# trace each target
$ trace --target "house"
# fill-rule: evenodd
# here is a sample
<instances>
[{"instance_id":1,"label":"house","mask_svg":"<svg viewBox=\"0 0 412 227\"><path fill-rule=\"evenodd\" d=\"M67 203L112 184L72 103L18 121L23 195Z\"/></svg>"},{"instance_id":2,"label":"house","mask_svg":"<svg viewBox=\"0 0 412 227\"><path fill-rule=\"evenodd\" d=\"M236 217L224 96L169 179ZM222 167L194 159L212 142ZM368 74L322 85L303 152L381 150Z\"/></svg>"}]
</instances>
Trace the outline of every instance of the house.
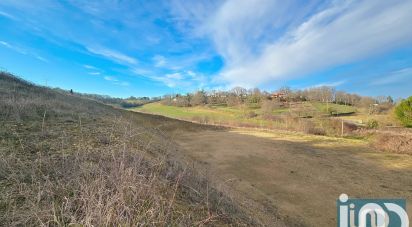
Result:
<instances>
[{"instance_id":1,"label":"house","mask_svg":"<svg viewBox=\"0 0 412 227\"><path fill-rule=\"evenodd\" d=\"M281 92L275 92L270 95L270 96L272 99L275 98L283 98L287 95L285 93Z\"/></svg>"}]
</instances>

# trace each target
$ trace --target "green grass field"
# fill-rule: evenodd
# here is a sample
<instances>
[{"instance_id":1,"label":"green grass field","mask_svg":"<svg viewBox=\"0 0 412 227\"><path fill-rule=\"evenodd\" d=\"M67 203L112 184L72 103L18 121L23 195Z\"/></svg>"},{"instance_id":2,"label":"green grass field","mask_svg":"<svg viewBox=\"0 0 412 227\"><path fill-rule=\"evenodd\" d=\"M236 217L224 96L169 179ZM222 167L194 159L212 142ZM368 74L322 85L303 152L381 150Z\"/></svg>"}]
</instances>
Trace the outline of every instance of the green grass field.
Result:
<instances>
[{"instance_id":1,"label":"green grass field","mask_svg":"<svg viewBox=\"0 0 412 227\"><path fill-rule=\"evenodd\" d=\"M162 115L174 118L185 119L190 119L194 117L201 116L207 116L215 118L226 118L228 119L235 118L239 111L235 109L226 108L222 107L211 108L199 107L179 107L163 105L159 103L150 103L133 109L135 110L150 113Z\"/></svg>"},{"instance_id":2,"label":"green grass field","mask_svg":"<svg viewBox=\"0 0 412 227\"><path fill-rule=\"evenodd\" d=\"M142 106L134 108L134 110L144 112L162 115L174 118L185 119L190 119L194 117L200 117L207 116L213 119L217 119L238 120L245 117L248 112L253 111L258 115L257 119L262 113L261 109L252 108L248 107L229 107L220 105L218 106L208 106L186 107L180 107L163 105L159 102L146 104ZM333 110L340 114L345 114L356 113L356 107L334 104L329 104L314 102L316 103L305 103L306 108L311 109L311 111L315 111L321 113L327 113L328 109ZM274 115L278 115L289 111L290 109L286 107L274 109L272 113ZM292 111L294 110L292 107Z\"/></svg>"},{"instance_id":3,"label":"green grass field","mask_svg":"<svg viewBox=\"0 0 412 227\"><path fill-rule=\"evenodd\" d=\"M273 120L263 117L262 110L245 106L239 107L229 107L222 105L217 106L213 105L190 107L180 107L164 105L158 102L156 103L151 103L138 107L132 109L135 111L156 114L178 119L198 122L212 124L253 127L274 128L288 128L292 127L289 122ZM272 116L275 117L280 116L289 112L296 114L299 108L302 113L302 106L304 109L304 115L312 116L317 113L323 115L327 113L327 108L337 110L339 114L346 113L352 113L356 111L354 107L332 104L317 103L311 103L308 102L296 105L292 105L290 108L286 107L278 108L272 111ZM249 116L252 111L257 115L253 117ZM303 116L300 112L299 116Z\"/></svg>"},{"instance_id":4,"label":"green grass field","mask_svg":"<svg viewBox=\"0 0 412 227\"><path fill-rule=\"evenodd\" d=\"M331 103L325 104L327 103L325 103L315 102L311 103L314 108L316 108L317 111L324 113L328 113L332 110L334 114L347 114L354 113L358 110L356 108L352 106L342 105Z\"/></svg>"},{"instance_id":5,"label":"green grass field","mask_svg":"<svg viewBox=\"0 0 412 227\"><path fill-rule=\"evenodd\" d=\"M260 115L260 111L251 108L243 107L245 108L240 108L221 106L209 106L187 107L180 107L170 106L164 105L160 103L151 103L132 109L135 111L156 114L178 119L193 121L204 123L209 123L231 125L240 125L262 127L267 127L271 126L276 123L268 120L262 119ZM251 118L246 117L246 114L251 111L257 112L258 116Z\"/></svg>"},{"instance_id":6,"label":"green grass field","mask_svg":"<svg viewBox=\"0 0 412 227\"><path fill-rule=\"evenodd\" d=\"M212 119L233 120L240 118L242 118L243 111L241 109L235 108L217 106L207 107L184 107L168 106L157 102L158 103L152 103L141 106L133 109L138 111L156 114L162 115L174 118L190 120L197 117L204 117L206 116Z\"/></svg>"}]
</instances>

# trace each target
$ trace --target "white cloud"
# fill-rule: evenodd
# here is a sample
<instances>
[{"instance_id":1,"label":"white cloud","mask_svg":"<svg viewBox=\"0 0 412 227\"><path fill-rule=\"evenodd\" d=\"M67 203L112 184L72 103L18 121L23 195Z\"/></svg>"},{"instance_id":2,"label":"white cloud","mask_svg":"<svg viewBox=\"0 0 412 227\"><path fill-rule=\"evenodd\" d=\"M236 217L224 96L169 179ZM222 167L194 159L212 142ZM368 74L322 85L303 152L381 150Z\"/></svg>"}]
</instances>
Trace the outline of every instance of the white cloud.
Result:
<instances>
[{"instance_id":1,"label":"white cloud","mask_svg":"<svg viewBox=\"0 0 412 227\"><path fill-rule=\"evenodd\" d=\"M382 78L376 79L371 81L370 85L377 86L381 85L394 84L396 83L408 81L407 79L408 77L410 81L412 78L412 68L403 68L405 69L398 70L388 73L388 75Z\"/></svg>"},{"instance_id":2,"label":"white cloud","mask_svg":"<svg viewBox=\"0 0 412 227\"><path fill-rule=\"evenodd\" d=\"M3 11L0 11L0 16L2 16L6 17L10 19L16 20L16 18L10 14L7 13Z\"/></svg>"},{"instance_id":3,"label":"white cloud","mask_svg":"<svg viewBox=\"0 0 412 227\"><path fill-rule=\"evenodd\" d=\"M181 74L181 73L175 72L177 73L173 73L167 74L163 76L149 76L149 78L153 79L153 80L161 82L167 86L172 88L177 87L187 87L191 85L190 81L186 80L185 79L184 75Z\"/></svg>"},{"instance_id":4,"label":"white cloud","mask_svg":"<svg viewBox=\"0 0 412 227\"><path fill-rule=\"evenodd\" d=\"M2 45L10 48L11 46L11 45L4 41L0 41L1 46Z\"/></svg>"},{"instance_id":5,"label":"white cloud","mask_svg":"<svg viewBox=\"0 0 412 227\"><path fill-rule=\"evenodd\" d=\"M125 81L121 81L117 78L113 76L104 76L103 78L107 81L108 81L115 85L124 86L130 86L130 83Z\"/></svg>"},{"instance_id":6,"label":"white cloud","mask_svg":"<svg viewBox=\"0 0 412 227\"><path fill-rule=\"evenodd\" d=\"M6 47L19 53L23 55L27 55L36 58L36 59L47 63L48 62L50 62L47 59L33 52L31 52L20 47L16 46L4 41L0 41L0 44Z\"/></svg>"},{"instance_id":7,"label":"white cloud","mask_svg":"<svg viewBox=\"0 0 412 227\"><path fill-rule=\"evenodd\" d=\"M7 42L3 41L0 41L0 44L8 48L17 52L21 54L26 55L28 54L27 51L26 51L19 47L12 45Z\"/></svg>"},{"instance_id":8,"label":"white cloud","mask_svg":"<svg viewBox=\"0 0 412 227\"><path fill-rule=\"evenodd\" d=\"M138 61L134 58L119 52L112 50L104 48L97 48L87 47L87 50L92 53L95 54L99 55L116 62L123 64L128 64L133 65L137 64Z\"/></svg>"},{"instance_id":9,"label":"white cloud","mask_svg":"<svg viewBox=\"0 0 412 227\"><path fill-rule=\"evenodd\" d=\"M97 68L91 65L86 65L88 64L82 66L87 69L91 69L96 70Z\"/></svg>"},{"instance_id":10,"label":"white cloud","mask_svg":"<svg viewBox=\"0 0 412 227\"><path fill-rule=\"evenodd\" d=\"M104 76L104 79L108 81L118 82L119 81L116 77L110 76Z\"/></svg>"},{"instance_id":11,"label":"white cloud","mask_svg":"<svg viewBox=\"0 0 412 227\"><path fill-rule=\"evenodd\" d=\"M41 61L48 63L49 61L45 58L36 54L32 54L35 58Z\"/></svg>"},{"instance_id":12,"label":"white cloud","mask_svg":"<svg viewBox=\"0 0 412 227\"><path fill-rule=\"evenodd\" d=\"M162 67L166 65L166 59L165 57L160 55L157 55L153 57L153 62L154 60L155 67Z\"/></svg>"},{"instance_id":13,"label":"white cloud","mask_svg":"<svg viewBox=\"0 0 412 227\"><path fill-rule=\"evenodd\" d=\"M141 68L136 68L136 67L131 70L134 74L141 76L150 75L152 72L153 71Z\"/></svg>"},{"instance_id":14,"label":"white cloud","mask_svg":"<svg viewBox=\"0 0 412 227\"><path fill-rule=\"evenodd\" d=\"M225 65L216 80L227 82L233 85L240 85L250 87L260 85L269 81L275 81L308 74L335 66L349 63L386 52L412 42L412 27L410 23L412 19L412 1L396 0L391 1L381 0L370 1L366 0L356 1L334 1L328 5L322 5L321 10L310 9L318 13L308 16L305 8L299 13L295 13L299 6L291 2L264 0L260 1L236 0L228 0L223 4L208 18L203 20L199 27L204 30L203 33L211 38L215 44L217 51L225 58ZM290 13L291 9L294 13Z\"/></svg>"},{"instance_id":15,"label":"white cloud","mask_svg":"<svg viewBox=\"0 0 412 227\"><path fill-rule=\"evenodd\" d=\"M98 68L94 66L85 64L85 65L82 66L86 69L91 71L88 72L89 75L92 75L97 76L102 74L102 70L101 70Z\"/></svg>"},{"instance_id":16,"label":"white cloud","mask_svg":"<svg viewBox=\"0 0 412 227\"><path fill-rule=\"evenodd\" d=\"M348 81L344 80L339 80L341 81L329 82L328 82L317 84L309 87L321 87L325 86L330 87L336 87L346 83Z\"/></svg>"},{"instance_id":17,"label":"white cloud","mask_svg":"<svg viewBox=\"0 0 412 227\"><path fill-rule=\"evenodd\" d=\"M190 70L189 71L188 69L187 74L192 77L196 77L196 73Z\"/></svg>"},{"instance_id":18,"label":"white cloud","mask_svg":"<svg viewBox=\"0 0 412 227\"><path fill-rule=\"evenodd\" d=\"M199 74L189 70L187 71L183 71L171 73L167 73L163 75L155 74L151 71L136 69L132 71L139 76L143 76L152 80L160 82L171 88L175 88L194 89L200 89L204 87L207 83L207 77L202 74Z\"/></svg>"},{"instance_id":19,"label":"white cloud","mask_svg":"<svg viewBox=\"0 0 412 227\"><path fill-rule=\"evenodd\" d=\"M166 74L165 77L166 78L174 80L181 80L183 79L183 75L180 73L173 73L171 74Z\"/></svg>"},{"instance_id":20,"label":"white cloud","mask_svg":"<svg viewBox=\"0 0 412 227\"><path fill-rule=\"evenodd\" d=\"M123 82L115 82L114 84L122 86L130 86L130 84L131 83L127 82L121 81Z\"/></svg>"}]
</instances>

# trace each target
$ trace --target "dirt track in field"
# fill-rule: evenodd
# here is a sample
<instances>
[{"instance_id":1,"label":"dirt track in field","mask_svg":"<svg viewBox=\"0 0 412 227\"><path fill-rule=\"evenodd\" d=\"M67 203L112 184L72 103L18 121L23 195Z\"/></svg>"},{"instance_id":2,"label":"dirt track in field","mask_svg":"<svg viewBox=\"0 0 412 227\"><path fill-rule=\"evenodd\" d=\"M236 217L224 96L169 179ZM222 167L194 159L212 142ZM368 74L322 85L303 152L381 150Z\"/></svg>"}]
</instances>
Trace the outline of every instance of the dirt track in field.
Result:
<instances>
[{"instance_id":1,"label":"dirt track in field","mask_svg":"<svg viewBox=\"0 0 412 227\"><path fill-rule=\"evenodd\" d=\"M207 170L209 175L220 182L224 182L235 191L251 201L262 205L266 210L260 210L256 206L250 205L252 212L269 225L273 225L271 217L278 216L288 225L321 226L336 226L336 200L341 193L346 193L351 197L374 198L406 198L410 218L412 207L412 156L374 152L362 141L313 136L281 132L264 132L249 130L203 130L187 132L183 130L177 130L173 136L182 149L185 155L199 163Z\"/></svg>"}]
</instances>

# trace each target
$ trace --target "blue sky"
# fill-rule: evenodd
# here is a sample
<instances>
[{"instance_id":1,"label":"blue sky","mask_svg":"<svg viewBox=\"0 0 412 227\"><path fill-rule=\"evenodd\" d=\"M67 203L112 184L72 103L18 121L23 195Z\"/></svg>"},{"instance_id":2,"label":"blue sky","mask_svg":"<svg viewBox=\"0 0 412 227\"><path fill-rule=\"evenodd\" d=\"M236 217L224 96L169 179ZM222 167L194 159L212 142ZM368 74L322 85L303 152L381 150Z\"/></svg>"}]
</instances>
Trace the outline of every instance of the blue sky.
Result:
<instances>
[{"instance_id":1,"label":"blue sky","mask_svg":"<svg viewBox=\"0 0 412 227\"><path fill-rule=\"evenodd\" d=\"M0 5L0 67L35 83L82 92L104 94L118 97L139 96L156 96L168 93L187 92L203 89L229 89L234 86L257 87L271 91L285 85L298 89L326 85L365 95L391 95L395 97L406 97L412 95L412 8L412 0L371 0L324 1L320 0L306 1L257 0L181 1L111 1L1 0Z\"/></svg>"}]
</instances>

